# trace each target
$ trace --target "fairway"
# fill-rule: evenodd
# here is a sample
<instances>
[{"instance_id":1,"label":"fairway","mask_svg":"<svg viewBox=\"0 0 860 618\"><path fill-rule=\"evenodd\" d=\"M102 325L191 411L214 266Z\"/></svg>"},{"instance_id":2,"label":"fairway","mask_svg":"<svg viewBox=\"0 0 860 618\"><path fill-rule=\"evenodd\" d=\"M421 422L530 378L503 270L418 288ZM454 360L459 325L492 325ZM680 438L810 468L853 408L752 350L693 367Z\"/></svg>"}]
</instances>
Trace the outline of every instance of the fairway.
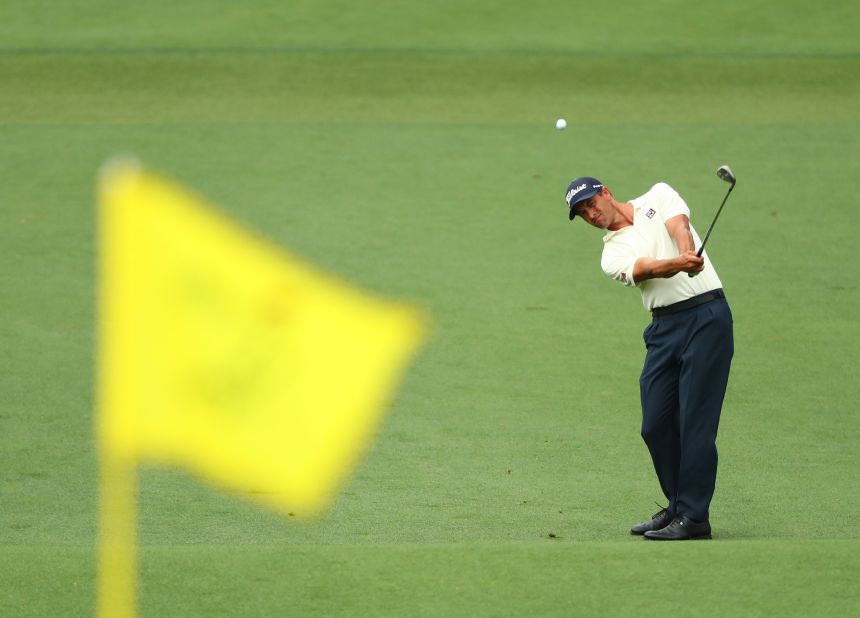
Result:
<instances>
[{"instance_id":1,"label":"fairway","mask_svg":"<svg viewBox=\"0 0 860 618\"><path fill-rule=\"evenodd\" d=\"M595 4L540 0L514 8L487 2L349 2L147 3L130 6L80 0L63 4L11 2L0 8L0 349L0 616L88 616L95 608L98 469L93 435L96 261L95 183L98 169L111 155L132 153L219 205L222 211L327 272L381 295L415 303L431 316L430 339L410 367L377 438L324 520L302 524L210 487L182 471L147 467L139 476L140 616L667 616L857 616L860 569L860 349L857 203L860 199L860 9L857 4L825 0L810 11L804 3L725 2L715 7L667 0L640 9L616 0ZM569 220L562 195L572 177L594 174L625 201L663 180L678 190L692 210L691 221L702 237L727 190L714 171L727 162L739 178L707 246L734 313L735 355L719 432L720 469L711 513L714 541L659 545L628 536L628 527L656 511L661 496L640 431L639 375L645 351L641 336L650 319L637 292L609 280L600 271L601 233Z\"/></svg>"}]
</instances>

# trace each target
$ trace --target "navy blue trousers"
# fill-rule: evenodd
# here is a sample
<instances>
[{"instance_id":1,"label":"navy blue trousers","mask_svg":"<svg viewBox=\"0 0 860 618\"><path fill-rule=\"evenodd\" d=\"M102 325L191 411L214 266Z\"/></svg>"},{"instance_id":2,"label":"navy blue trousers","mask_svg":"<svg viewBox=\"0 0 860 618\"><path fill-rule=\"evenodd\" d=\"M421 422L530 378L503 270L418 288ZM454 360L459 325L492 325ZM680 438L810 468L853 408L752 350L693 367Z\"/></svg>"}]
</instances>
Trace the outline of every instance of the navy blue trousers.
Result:
<instances>
[{"instance_id":1,"label":"navy blue trousers","mask_svg":"<svg viewBox=\"0 0 860 618\"><path fill-rule=\"evenodd\" d=\"M717 431L734 349L732 313L724 298L677 313L654 318L643 334L647 351L640 384L643 418L641 434L649 450L661 489L669 502L668 510L676 516L686 516L699 522L708 519L709 507L715 488L718 458L716 444Z\"/></svg>"}]
</instances>

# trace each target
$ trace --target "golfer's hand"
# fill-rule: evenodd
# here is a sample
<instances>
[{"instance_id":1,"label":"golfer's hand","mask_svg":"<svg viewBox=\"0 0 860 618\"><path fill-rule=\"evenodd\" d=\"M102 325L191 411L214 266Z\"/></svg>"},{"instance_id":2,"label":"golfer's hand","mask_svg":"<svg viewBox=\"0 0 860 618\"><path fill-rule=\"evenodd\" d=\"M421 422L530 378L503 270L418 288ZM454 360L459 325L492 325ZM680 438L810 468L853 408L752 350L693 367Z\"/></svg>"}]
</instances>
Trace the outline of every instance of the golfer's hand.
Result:
<instances>
[{"instance_id":1,"label":"golfer's hand","mask_svg":"<svg viewBox=\"0 0 860 618\"><path fill-rule=\"evenodd\" d=\"M676 258L679 271L687 272L690 276L694 276L704 269L704 258L697 256L695 251L686 251Z\"/></svg>"}]
</instances>

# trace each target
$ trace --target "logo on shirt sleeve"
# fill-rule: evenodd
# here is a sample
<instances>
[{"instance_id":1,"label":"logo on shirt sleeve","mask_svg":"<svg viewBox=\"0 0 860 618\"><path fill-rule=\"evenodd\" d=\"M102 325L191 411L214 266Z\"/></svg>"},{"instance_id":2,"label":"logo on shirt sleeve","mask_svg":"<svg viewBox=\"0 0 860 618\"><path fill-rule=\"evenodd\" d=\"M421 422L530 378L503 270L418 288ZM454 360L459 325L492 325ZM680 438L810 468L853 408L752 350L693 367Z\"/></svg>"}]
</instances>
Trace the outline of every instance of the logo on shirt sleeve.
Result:
<instances>
[{"instance_id":1,"label":"logo on shirt sleeve","mask_svg":"<svg viewBox=\"0 0 860 618\"><path fill-rule=\"evenodd\" d=\"M647 212L645 213L646 217L650 219L653 218L656 213L656 212L653 208L649 208Z\"/></svg>"}]
</instances>

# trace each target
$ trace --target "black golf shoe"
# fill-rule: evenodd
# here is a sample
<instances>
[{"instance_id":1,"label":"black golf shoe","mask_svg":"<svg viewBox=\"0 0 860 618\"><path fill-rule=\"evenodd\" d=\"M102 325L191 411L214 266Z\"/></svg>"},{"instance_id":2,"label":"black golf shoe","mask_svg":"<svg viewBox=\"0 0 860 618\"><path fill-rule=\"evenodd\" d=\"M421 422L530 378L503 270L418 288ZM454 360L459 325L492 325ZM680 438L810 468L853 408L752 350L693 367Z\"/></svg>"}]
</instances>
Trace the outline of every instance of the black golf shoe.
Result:
<instances>
[{"instance_id":1,"label":"black golf shoe","mask_svg":"<svg viewBox=\"0 0 860 618\"><path fill-rule=\"evenodd\" d=\"M667 541L686 540L711 539L711 529L708 521L696 522L686 517L675 517L668 525L661 529L648 531L644 533L644 538L648 540L663 540Z\"/></svg>"},{"instance_id":2,"label":"black golf shoe","mask_svg":"<svg viewBox=\"0 0 860 618\"><path fill-rule=\"evenodd\" d=\"M630 533L634 535L642 535L647 532L659 530L665 527L673 520L674 516L665 507L652 516L650 520L635 525L630 529Z\"/></svg>"}]
</instances>

